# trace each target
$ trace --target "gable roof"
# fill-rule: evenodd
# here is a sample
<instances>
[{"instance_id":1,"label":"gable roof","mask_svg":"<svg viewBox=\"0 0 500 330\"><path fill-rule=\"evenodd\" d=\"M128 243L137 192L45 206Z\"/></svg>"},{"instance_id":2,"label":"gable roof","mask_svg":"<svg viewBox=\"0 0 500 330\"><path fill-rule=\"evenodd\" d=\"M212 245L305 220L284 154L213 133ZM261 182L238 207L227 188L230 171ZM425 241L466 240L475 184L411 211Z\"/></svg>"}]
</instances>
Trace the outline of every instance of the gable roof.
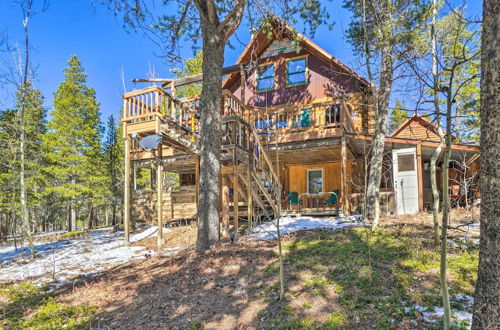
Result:
<instances>
[{"instance_id":1,"label":"gable roof","mask_svg":"<svg viewBox=\"0 0 500 330\"><path fill-rule=\"evenodd\" d=\"M427 131L429 131L433 133L438 136L439 136L438 131L438 126L428 118L423 116L416 113L414 115L409 118L404 122L388 136L392 137L396 137L413 123L417 123L421 126Z\"/></svg>"},{"instance_id":2,"label":"gable roof","mask_svg":"<svg viewBox=\"0 0 500 330\"><path fill-rule=\"evenodd\" d=\"M254 60L253 56L257 53L258 58L268 47L275 40L280 40L286 38L293 40L294 37L299 39L301 47L305 49L327 62L334 63L361 82L361 83L366 86L370 85L368 81L346 65L323 49L313 41L297 31L292 27L276 16L272 15L271 18L271 24L273 24L273 38L269 38L262 27L254 34L236 62L237 65ZM239 78L240 74L238 71L234 73L230 74L223 80L223 88L227 88L230 80L235 83Z\"/></svg>"}]
</instances>

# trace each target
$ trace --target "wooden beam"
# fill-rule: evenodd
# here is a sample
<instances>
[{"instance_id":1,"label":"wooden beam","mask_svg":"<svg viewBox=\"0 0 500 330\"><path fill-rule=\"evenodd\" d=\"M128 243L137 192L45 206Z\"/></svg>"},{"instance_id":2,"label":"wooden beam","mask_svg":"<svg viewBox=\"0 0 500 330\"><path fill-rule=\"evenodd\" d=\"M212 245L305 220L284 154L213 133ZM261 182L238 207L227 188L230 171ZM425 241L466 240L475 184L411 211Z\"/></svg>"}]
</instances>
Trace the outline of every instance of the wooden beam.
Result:
<instances>
[{"instance_id":1,"label":"wooden beam","mask_svg":"<svg viewBox=\"0 0 500 330\"><path fill-rule=\"evenodd\" d=\"M245 104L245 98L246 80L246 72L243 66L241 66L240 69L241 80L240 87L240 99L243 104Z\"/></svg>"},{"instance_id":2,"label":"wooden beam","mask_svg":"<svg viewBox=\"0 0 500 330\"><path fill-rule=\"evenodd\" d=\"M418 204L419 212L422 212L424 208L423 204L424 200L423 195L423 181L422 160L422 144L418 143L416 147L417 161L417 167L418 189Z\"/></svg>"},{"instance_id":3,"label":"wooden beam","mask_svg":"<svg viewBox=\"0 0 500 330\"><path fill-rule=\"evenodd\" d=\"M162 151L161 143L158 149L158 159L156 162L156 170L157 178L156 182L157 188L157 223L158 227L157 234L157 247L159 251L163 243L163 194L162 190L163 186L163 167L161 163ZM172 207L173 209L173 202Z\"/></svg>"},{"instance_id":4,"label":"wooden beam","mask_svg":"<svg viewBox=\"0 0 500 330\"><path fill-rule=\"evenodd\" d=\"M203 73L200 73L180 78L172 79L164 79L162 87L167 88L171 87L171 83L174 82L174 87L178 87L195 83L203 80ZM232 73L239 72L241 65L237 64L238 65L233 65L222 68L222 75L226 75ZM141 79L145 82L151 82L146 79ZM131 81L138 80L142 80L140 79L135 79ZM158 79L159 81L162 79Z\"/></svg>"},{"instance_id":5,"label":"wooden beam","mask_svg":"<svg viewBox=\"0 0 500 330\"><path fill-rule=\"evenodd\" d=\"M315 141L314 140L310 141L306 141L284 144L286 145L279 145L278 148L279 151L292 150L301 149L305 149L317 147L328 146L339 145L341 141L340 140L339 138L329 138L331 139L326 139ZM276 150L276 146L274 145L269 145L268 150L270 151L274 151Z\"/></svg>"},{"instance_id":6,"label":"wooden beam","mask_svg":"<svg viewBox=\"0 0 500 330\"><path fill-rule=\"evenodd\" d=\"M349 212L348 208L347 187L347 154L346 137L342 135L341 142L341 189L342 203L342 207L344 211L344 213L348 214Z\"/></svg>"},{"instance_id":7,"label":"wooden beam","mask_svg":"<svg viewBox=\"0 0 500 330\"><path fill-rule=\"evenodd\" d=\"M389 143L398 143L416 145L420 142L424 147L428 146L431 147L437 147L439 144L439 142L426 141L422 140L405 138L385 137L385 141ZM451 147L452 150L459 150L475 152L480 152L480 147L478 146L458 144L452 144ZM369 141L373 141L373 136L364 134L358 134L349 134L349 136L356 138L354 139L359 139ZM447 148L445 146L443 150Z\"/></svg>"},{"instance_id":8,"label":"wooden beam","mask_svg":"<svg viewBox=\"0 0 500 330\"><path fill-rule=\"evenodd\" d=\"M247 178L246 178L248 183L247 186L247 210L248 228L248 232L250 235L252 231L253 211L253 200L251 182L251 176L252 170L251 161L252 155L249 156L249 157L246 174Z\"/></svg>"},{"instance_id":9,"label":"wooden beam","mask_svg":"<svg viewBox=\"0 0 500 330\"><path fill-rule=\"evenodd\" d=\"M197 155L195 157L195 183L196 189L195 194L195 200L197 212L199 211L199 194L200 174L200 157L201 156Z\"/></svg>"},{"instance_id":10,"label":"wooden beam","mask_svg":"<svg viewBox=\"0 0 500 330\"><path fill-rule=\"evenodd\" d=\"M229 193L228 180L226 175L222 175L222 190L221 188L222 194L221 199L222 227L222 234L223 238L228 236L229 218Z\"/></svg>"},{"instance_id":11,"label":"wooden beam","mask_svg":"<svg viewBox=\"0 0 500 330\"><path fill-rule=\"evenodd\" d=\"M238 233L239 225L239 191L238 186L239 188L239 183L238 166L236 165L234 166L233 183L233 217L234 233L236 234Z\"/></svg>"},{"instance_id":12,"label":"wooden beam","mask_svg":"<svg viewBox=\"0 0 500 330\"><path fill-rule=\"evenodd\" d=\"M171 84L170 82L171 93L172 99L174 99L175 101L176 95L176 90L174 82L172 82ZM171 102L171 111L170 115L173 116L175 116L175 102Z\"/></svg>"},{"instance_id":13,"label":"wooden beam","mask_svg":"<svg viewBox=\"0 0 500 330\"><path fill-rule=\"evenodd\" d=\"M130 230L130 190L131 186L130 177L131 179L130 172L130 138L128 135L125 140L124 155L124 172L125 170L124 177L124 216L125 238L126 241L129 242Z\"/></svg>"},{"instance_id":14,"label":"wooden beam","mask_svg":"<svg viewBox=\"0 0 500 330\"><path fill-rule=\"evenodd\" d=\"M160 82L165 83L173 81L175 79L169 78L135 78L137 79L132 79L132 82L136 83L141 82Z\"/></svg>"}]
</instances>

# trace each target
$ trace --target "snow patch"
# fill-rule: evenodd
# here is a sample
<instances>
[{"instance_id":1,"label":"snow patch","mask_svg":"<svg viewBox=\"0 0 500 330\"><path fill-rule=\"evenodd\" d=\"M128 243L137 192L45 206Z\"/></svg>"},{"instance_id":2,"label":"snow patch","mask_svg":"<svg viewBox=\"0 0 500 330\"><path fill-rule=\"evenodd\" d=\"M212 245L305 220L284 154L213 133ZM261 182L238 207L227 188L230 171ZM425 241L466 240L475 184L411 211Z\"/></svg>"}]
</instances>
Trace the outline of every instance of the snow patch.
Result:
<instances>
[{"instance_id":1,"label":"snow patch","mask_svg":"<svg viewBox=\"0 0 500 330\"><path fill-rule=\"evenodd\" d=\"M417 311L421 313L425 321L431 323L436 323L443 317L444 313L444 308L435 306L431 308L429 308L415 304L412 308L408 307L404 307L404 312L408 314L412 309ZM471 329L472 319L472 314L468 312L456 309L452 309L452 320L456 323L464 321L468 321L467 329ZM466 299L467 303L473 302L473 298L471 297L458 295L456 300L459 301L459 297L463 297L463 299Z\"/></svg>"},{"instance_id":2,"label":"snow patch","mask_svg":"<svg viewBox=\"0 0 500 330\"><path fill-rule=\"evenodd\" d=\"M153 226L142 232L137 234L131 235L129 239L130 242L133 243L140 241L150 236L155 235L156 235L158 228L157 226ZM167 233L171 231L165 227L163 230L163 233Z\"/></svg>"},{"instance_id":3,"label":"snow patch","mask_svg":"<svg viewBox=\"0 0 500 330\"><path fill-rule=\"evenodd\" d=\"M29 257L29 251L26 246L15 251L13 246L4 247L0 248L0 281L24 280L35 278L50 278L54 277L59 280L64 281L67 277L94 274L116 265L122 264L131 260L144 258L152 254L142 246L128 246L123 237L123 232L102 231L87 233L85 237L54 242L35 243L36 259L32 261ZM140 233L131 236L131 242L137 242L156 233L157 227L151 227ZM166 227L164 232L170 231Z\"/></svg>"},{"instance_id":4,"label":"snow patch","mask_svg":"<svg viewBox=\"0 0 500 330\"><path fill-rule=\"evenodd\" d=\"M349 217L337 218L332 217L326 218L304 217L291 218L293 217L282 217L279 222L280 230L280 234L283 235L302 230L307 230L324 228L329 229L337 229L349 226L362 226L362 216L347 216ZM253 234L249 235L249 238L255 240L264 240L275 239L277 238L276 223L275 221L271 221L262 224L252 229Z\"/></svg>"}]
</instances>

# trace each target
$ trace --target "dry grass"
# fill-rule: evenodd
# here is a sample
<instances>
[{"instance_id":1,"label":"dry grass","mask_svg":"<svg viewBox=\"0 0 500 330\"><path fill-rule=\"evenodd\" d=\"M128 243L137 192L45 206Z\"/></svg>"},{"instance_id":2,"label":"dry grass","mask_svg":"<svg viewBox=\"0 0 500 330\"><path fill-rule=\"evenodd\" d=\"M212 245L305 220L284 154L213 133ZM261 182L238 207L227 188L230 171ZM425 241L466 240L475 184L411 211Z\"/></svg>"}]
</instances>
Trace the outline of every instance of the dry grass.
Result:
<instances>
[{"instance_id":1,"label":"dry grass","mask_svg":"<svg viewBox=\"0 0 500 330\"><path fill-rule=\"evenodd\" d=\"M58 292L57 301L66 305L94 307L96 311L92 323L93 327L107 327L121 329L163 328L176 329L280 329L314 328L329 329L347 328L366 329L378 328L421 329L435 326L425 322L418 312L404 313L403 308L417 304L428 307L440 305L438 271L439 253L432 243L432 215L423 215L383 220L383 228L374 232L364 228L348 228L336 231L320 230L299 232L285 237L286 298L282 301L278 301L278 267L275 241L254 242L243 239L235 244L221 244L203 255L194 254L193 247L196 237L196 226L174 228L165 237L165 247L189 247L176 256L165 258L156 257L134 261L117 267L97 277L80 280ZM477 267L477 246L458 245L450 248L448 263L451 295L462 293L472 295ZM450 239L458 241L465 233L460 230L450 230ZM453 218L452 226L468 222L468 216ZM156 237L138 243L156 248Z\"/></svg>"}]
</instances>

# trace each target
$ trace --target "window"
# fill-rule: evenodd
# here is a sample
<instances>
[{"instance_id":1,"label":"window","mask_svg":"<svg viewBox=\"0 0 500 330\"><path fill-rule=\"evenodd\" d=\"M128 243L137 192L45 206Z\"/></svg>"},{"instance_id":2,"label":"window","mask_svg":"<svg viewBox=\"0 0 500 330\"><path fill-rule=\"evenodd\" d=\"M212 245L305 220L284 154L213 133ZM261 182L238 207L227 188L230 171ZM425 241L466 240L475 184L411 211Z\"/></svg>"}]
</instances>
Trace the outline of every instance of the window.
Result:
<instances>
[{"instance_id":1,"label":"window","mask_svg":"<svg viewBox=\"0 0 500 330\"><path fill-rule=\"evenodd\" d=\"M315 169L313 170L308 170L307 173L307 179L308 193L318 193L323 192L323 170L321 169Z\"/></svg>"},{"instance_id":2,"label":"window","mask_svg":"<svg viewBox=\"0 0 500 330\"><path fill-rule=\"evenodd\" d=\"M307 60L306 57L296 59L288 60L287 63L287 86L293 86L306 83L307 80L306 75Z\"/></svg>"},{"instance_id":3,"label":"window","mask_svg":"<svg viewBox=\"0 0 500 330\"><path fill-rule=\"evenodd\" d=\"M398 170L399 172L404 171L414 171L415 169L414 154L398 154Z\"/></svg>"},{"instance_id":4,"label":"window","mask_svg":"<svg viewBox=\"0 0 500 330\"><path fill-rule=\"evenodd\" d=\"M340 123L340 104L334 104L327 107L325 113L325 122L327 125L331 124Z\"/></svg>"},{"instance_id":5,"label":"window","mask_svg":"<svg viewBox=\"0 0 500 330\"><path fill-rule=\"evenodd\" d=\"M257 67L257 91L265 91L274 89L275 85L274 78L274 64L268 64L270 65L265 65Z\"/></svg>"}]
</instances>

